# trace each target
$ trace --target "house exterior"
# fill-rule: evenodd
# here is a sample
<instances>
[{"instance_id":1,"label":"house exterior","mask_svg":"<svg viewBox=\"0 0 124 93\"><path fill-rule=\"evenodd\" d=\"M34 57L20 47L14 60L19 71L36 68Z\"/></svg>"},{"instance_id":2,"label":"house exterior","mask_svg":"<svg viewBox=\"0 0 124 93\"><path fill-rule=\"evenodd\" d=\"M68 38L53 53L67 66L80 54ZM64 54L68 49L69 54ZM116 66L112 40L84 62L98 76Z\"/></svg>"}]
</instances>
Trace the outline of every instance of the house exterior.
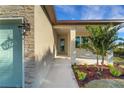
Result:
<instances>
[{"instance_id":1,"label":"house exterior","mask_svg":"<svg viewBox=\"0 0 124 93\"><path fill-rule=\"evenodd\" d=\"M86 43L88 42L87 37L90 34L86 31L85 26L88 25L97 25L101 24L103 25L111 23L116 24L123 22L122 20L117 20L97 21L99 20L93 21L57 21L55 15L53 6L42 6L38 5L36 6L28 5L22 6L24 5L8 6L10 5L6 6L0 6L0 87L40 87L44 79L48 73L52 62L53 62L55 57L59 55L62 56L67 56L71 58L71 62L74 63L76 62L76 57L80 57L95 58L95 55L94 55L90 52L83 49L78 45L81 44Z\"/></svg>"}]
</instances>

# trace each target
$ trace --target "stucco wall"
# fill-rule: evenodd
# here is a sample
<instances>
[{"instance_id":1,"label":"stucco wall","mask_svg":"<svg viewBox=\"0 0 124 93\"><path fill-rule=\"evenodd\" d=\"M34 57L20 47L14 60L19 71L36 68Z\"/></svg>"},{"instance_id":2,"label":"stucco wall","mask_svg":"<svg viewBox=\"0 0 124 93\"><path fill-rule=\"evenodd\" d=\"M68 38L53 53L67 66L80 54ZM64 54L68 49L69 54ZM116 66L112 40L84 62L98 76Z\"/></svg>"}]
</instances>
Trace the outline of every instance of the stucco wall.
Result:
<instances>
[{"instance_id":1,"label":"stucco wall","mask_svg":"<svg viewBox=\"0 0 124 93\"><path fill-rule=\"evenodd\" d=\"M41 85L43 80L44 79L48 72L51 64L53 60L54 52L53 53L54 45L54 36L51 24L50 23L43 11L41 7L42 6L35 6L35 15L34 20L35 18L35 25L34 23L35 29L34 35L35 45L35 57L36 67L35 72L36 76L34 81L34 85L35 87L39 87L40 83Z\"/></svg>"}]
</instances>

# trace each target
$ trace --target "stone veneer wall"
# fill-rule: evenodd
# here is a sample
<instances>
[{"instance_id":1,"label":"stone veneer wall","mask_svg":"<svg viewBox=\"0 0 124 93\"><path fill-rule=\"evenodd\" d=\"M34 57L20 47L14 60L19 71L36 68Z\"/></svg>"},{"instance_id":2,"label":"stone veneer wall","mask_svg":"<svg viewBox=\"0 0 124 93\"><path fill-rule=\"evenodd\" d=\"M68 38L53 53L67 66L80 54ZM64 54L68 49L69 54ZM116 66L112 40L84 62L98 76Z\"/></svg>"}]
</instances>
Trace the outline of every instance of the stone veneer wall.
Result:
<instances>
[{"instance_id":1,"label":"stone veneer wall","mask_svg":"<svg viewBox=\"0 0 124 93\"><path fill-rule=\"evenodd\" d=\"M30 6L26 5L28 6L21 5L4 5L6 6L2 5L4 6L0 6L0 18L8 18L19 17L23 17L30 23L31 27L30 32L28 32L26 37L25 38L24 47L25 45L25 57L28 58L33 58L34 54L34 6L33 6L28 5Z\"/></svg>"},{"instance_id":2,"label":"stone veneer wall","mask_svg":"<svg viewBox=\"0 0 124 93\"><path fill-rule=\"evenodd\" d=\"M30 22L30 32L27 33L27 36L25 36L24 41L24 50L25 60L24 58L25 62L25 87L31 87L32 80L33 76L32 77L33 73L32 75L34 69L33 69L35 65L34 62L35 64L34 59L34 6L30 5L1 5L0 8L0 18L5 18L20 17L24 17L28 22L29 24Z\"/></svg>"}]
</instances>

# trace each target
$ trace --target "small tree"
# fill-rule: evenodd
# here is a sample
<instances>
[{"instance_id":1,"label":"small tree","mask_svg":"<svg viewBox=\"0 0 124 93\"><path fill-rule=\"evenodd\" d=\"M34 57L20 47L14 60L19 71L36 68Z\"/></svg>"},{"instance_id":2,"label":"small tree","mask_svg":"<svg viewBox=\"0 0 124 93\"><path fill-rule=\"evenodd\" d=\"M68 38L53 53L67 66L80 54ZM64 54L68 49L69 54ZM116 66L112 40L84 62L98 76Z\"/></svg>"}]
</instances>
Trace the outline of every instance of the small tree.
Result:
<instances>
[{"instance_id":1,"label":"small tree","mask_svg":"<svg viewBox=\"0 0 124 93\"><path fill-rule=\"evenodd\" d=\"M102 59L101 65L102 64L103 66L104 62L104 58L108 52L108 50L110 50L118 46L119 46L119 44L115 44L115 41L119 40L123 40L122 38L118 38L117 35L117 31L124 26L124 24L122 25L114 26L110 25L106 25L102 26L104 25L90 26L86 26L87 32L88 30L90 34L91 34L89 38L90 42L89 41L88 47L91 51L92 49L94 53L95 52L97 56L97 65L98 63L98 55L101 55Z\"/></svg>"},{"instance_id":2,"label":"small tree","mask_svg":"<svg viewBox=\"0 0 124 93\"><path fill-rule=\"evenodd\" d=\"M101 30L100 31L101 27L97 25L95 26L86 26L87 31L91 34L90 35L88 38L89 38L89 41L87 45L87 49L88 49L95 54L96 54L97 64L98 65L99 65L99 61L98 61L100 53L100 44L99 46L100 43L99 36L100 38Z\"/></svg>"},{"instance_id":3,"label":"small tree","mask_svg":"<svg viewBox=\"0 0 124 93\"><path fill-rule=\"evenodd\" d=\"M120 44L116 44L116 41L119 40L123 40L123 38L118 38L117 34L118 30L122 28L123 27L118 26L114 26L114 27L110 25L106 26L103 26L102 29L103 34L102 32L100 39L101 37L100 41L101 39L100 47L101 45L101 50L102 62L101 63L103 66L104 62L104 55L105 57L108 53L108 51L117 47L121 45Z\"/></svg>"}]
</instances>

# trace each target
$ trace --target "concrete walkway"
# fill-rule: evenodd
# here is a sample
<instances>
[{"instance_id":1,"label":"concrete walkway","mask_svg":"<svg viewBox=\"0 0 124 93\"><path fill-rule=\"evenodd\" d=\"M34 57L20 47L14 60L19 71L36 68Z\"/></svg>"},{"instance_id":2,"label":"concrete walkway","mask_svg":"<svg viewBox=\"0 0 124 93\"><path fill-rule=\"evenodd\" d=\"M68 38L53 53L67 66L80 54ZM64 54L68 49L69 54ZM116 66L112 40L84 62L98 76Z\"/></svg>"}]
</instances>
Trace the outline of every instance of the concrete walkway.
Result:
<instances>
[{"instance_id":1,"label":"concrete walkway","mask_svg":"<svg viewBox=\"0 0 124 93\"><path fill-rule=\"evenodd\" d=\"M64 57L62 58L56 58L54 64L53 62L49 72L47 76L44 80L41 86L43 88L78 88L78 85L74 75L71 68L71 64L70 60L66 57L64 59Z\"/></svg>"}]
</instances>

